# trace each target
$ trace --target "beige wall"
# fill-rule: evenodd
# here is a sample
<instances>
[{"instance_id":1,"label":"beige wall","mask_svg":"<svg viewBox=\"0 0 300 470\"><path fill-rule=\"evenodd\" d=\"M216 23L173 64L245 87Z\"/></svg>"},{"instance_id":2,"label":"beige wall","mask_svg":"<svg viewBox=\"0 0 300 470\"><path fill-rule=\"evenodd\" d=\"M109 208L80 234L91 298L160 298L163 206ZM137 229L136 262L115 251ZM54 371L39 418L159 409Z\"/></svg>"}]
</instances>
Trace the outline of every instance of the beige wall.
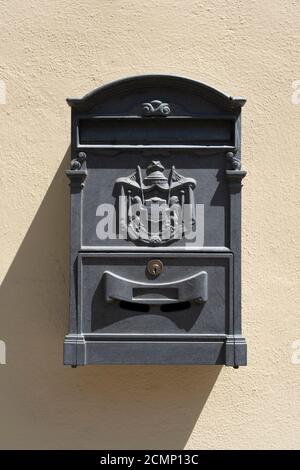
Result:
<instances>
[{"instance_id":1,"label":"beige wall","mask_svg":"<svg viewBox=\"0 0 300 470\"><path fill-rule=\"evenodd\" d=\"M300 77L300 2L296 0L222 0L218 1L168 0L0 0L0 77L7 89L6 104L0 104L1 206L1 300L0 337L7 345L7 365L0 365L0 448L7 448L225 448L300 448L299 365L292 364L292 343L300 337L299 233L300 199L300 105L291 104L292 82ZM124 76L151 72L170 73L187 76L206 82L228 93L248 97L243 119L243 163L248 172L243 191L243 316L249 351L249 365L245 368L142 366L66 368L62 364L62 345L67 326L68 183L64 173L68 158L70 111L64 100L68 96L81 96L101 84Z\"/></svg>"}]
</instances>

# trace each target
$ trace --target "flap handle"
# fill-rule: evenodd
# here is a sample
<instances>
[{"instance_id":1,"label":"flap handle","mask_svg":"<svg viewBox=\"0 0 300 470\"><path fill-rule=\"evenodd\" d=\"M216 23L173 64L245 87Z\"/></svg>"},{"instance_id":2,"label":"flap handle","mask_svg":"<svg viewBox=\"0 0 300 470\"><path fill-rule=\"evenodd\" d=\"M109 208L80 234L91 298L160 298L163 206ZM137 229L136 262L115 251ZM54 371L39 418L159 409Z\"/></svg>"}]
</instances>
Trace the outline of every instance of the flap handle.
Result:
<instances>
[{"instance_id":1,"label":"flap handle","mask_svg":"<svg viewBox=\"0 0 300 470\"><path fill-rule=\"evenodd\" d=\"M105 291L105 297L107 302L118 301L127 301L133 303L155 305L168 304L189 301L200 302L198 303L206 302L208 298L207 277L207 272L203 271L178 281L167 283L146 283L134 281L115 274L109 271L105 271L103 275L103 279Z\"/></svg>"}]
</instances>

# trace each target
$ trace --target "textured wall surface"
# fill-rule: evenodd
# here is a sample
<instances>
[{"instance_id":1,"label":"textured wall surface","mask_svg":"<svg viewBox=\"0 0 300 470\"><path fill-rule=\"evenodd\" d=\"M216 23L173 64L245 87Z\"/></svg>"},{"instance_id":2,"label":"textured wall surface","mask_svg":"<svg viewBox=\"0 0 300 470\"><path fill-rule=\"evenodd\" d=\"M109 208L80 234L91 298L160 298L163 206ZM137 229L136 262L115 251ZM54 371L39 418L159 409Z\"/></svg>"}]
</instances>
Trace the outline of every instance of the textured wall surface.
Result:
<instances>
[{"instance_id":1,"label":"textured wall surface","mask_svg":"<svg viewBox=\"0 0 300 470\"><path fill-rule=\"evenodd\" d=\"M201 0L85 0L0 0L0 75L2 95L6 87L6 104L3 95L0 106L1 197L0 266L3 281L1 286L0 339L6 342L8 364L0 366L0 448L158 448L295 448L300 446L299 364L293 364L294 341L300 339L300 257L299 253L300 187L299 183L300 105L292 104L292 82L300 78L300 2L296 0ZM102 83L125 76L151 72L179 74L206 82L230 94L247 96L248 100L243 112L243 165L248 172L243 191L243 322L249 350L249 366L245 368L142 366L66 368L62 364L62 345L67 326L68 181L65 176L70 138L70 110L64 101L67 96L81 96Z\"/></svg>"}]
</instances>

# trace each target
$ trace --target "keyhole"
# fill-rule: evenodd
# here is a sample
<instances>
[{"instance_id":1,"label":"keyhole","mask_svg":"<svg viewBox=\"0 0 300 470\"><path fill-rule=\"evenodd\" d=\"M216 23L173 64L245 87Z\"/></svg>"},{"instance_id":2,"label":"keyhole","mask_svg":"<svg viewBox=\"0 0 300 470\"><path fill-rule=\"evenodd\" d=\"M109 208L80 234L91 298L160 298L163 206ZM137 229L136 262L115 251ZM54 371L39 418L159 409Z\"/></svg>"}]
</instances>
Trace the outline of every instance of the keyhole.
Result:
<instances>
[{"instance_id":1,"label":"keyhole","mask_svg":"<svg viewBox=\"0 0 300 470\"><path fill-rule=\"evenodd\" d=\"M161 260L150 260L147 265L147 270L150 275L156 277L161 274L161 273L163 270L163 264Z\"/></svg>"}]
</instances>

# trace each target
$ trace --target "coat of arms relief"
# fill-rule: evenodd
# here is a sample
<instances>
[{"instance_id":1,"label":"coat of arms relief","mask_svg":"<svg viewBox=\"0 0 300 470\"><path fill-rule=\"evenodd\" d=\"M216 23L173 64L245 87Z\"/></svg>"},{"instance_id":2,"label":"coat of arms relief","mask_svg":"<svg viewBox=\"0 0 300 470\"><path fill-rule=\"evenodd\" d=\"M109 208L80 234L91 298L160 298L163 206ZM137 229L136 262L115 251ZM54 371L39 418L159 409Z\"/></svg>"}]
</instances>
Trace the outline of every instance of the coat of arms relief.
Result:
<instances>
[{"instance_id":1,"label":"coat of arms relief","mask_svg":"<svg viewBox=\"0 0 300 470\"><path fill-rule=\"evenodd\" d=\"M119 221L119 234L126 233L126 238L133 241L149 245L162 245L183 238L187 231L191 231L195 221L195 213L194 190L197 184L195 179L180 175L173 165L166 177L165 169L160 161L152 161L145 170L145 176L139 165L134 172L128 176L117 178L115 185L115 189L118 199Z\"/></svg>"}]
</instances>

